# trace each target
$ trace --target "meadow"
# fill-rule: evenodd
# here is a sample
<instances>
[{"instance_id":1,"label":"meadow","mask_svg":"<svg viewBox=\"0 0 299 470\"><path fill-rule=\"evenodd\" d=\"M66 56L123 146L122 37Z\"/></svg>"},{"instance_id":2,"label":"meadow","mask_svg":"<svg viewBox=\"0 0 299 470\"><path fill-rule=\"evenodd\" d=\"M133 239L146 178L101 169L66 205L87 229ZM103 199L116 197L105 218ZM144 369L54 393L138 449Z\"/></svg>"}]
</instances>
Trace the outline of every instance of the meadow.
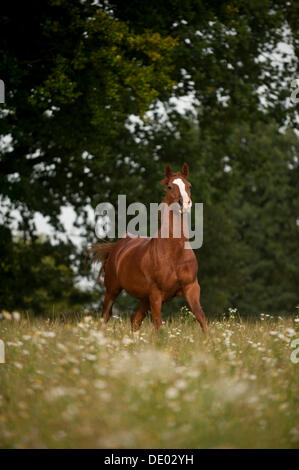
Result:
<instances>
[{"instance_id":1,"label":"meadow","mask_svg":"<svg viewBox=\"0 0 299 470\"><path fill-rule=\"evenodd\" d=\"M0 322L0 338L5 342L6 364L0 364L0 448L299 448L299 364L291 360L292 341L299 337L299 315L276 317L264 314L254 319L243 320L234 310L209 322L209 335L204 337L196 321L187 309L183 308L177 316L164 322L159 334L153 331L150 319L146 318L138 335L131 335L129 317L114 316L106 326L94 315L67 315L59 319L34 319L23 317L14 320L7 318Z\"/></svg>"}]
</instances>

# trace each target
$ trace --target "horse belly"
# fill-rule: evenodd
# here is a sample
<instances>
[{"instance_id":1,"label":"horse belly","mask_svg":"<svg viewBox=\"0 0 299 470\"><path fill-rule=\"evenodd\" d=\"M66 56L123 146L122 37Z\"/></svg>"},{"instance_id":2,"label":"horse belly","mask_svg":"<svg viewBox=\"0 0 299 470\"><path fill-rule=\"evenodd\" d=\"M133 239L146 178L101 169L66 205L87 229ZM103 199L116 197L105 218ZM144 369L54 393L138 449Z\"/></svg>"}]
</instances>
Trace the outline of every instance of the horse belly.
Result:
<instances>
[{"instance_id":1,"label":"horse belly","mask_svg":"<svg viewBox=\"0 0 299 470\"><path fill-rule=\"evenodd\" d=\"M134 297L139 299L148 298L149 294L149 290L148 288L147 281L142 272L136 265L130 269L129 266L126 266L119 276L119 281L122 288L130 295Z\"/></svg>"},{"instance_id":2,"label":"horse belly","mask_svg":"<svg viewBox=\"0 0 299 470\"><path fill-rule=\"evenodd\" d=\"M139 299L148 298L149 294L149 284L147 279L144 274L143 260L144 256L144 245L146 244L146 240L139 239L130 242L130 248L128 245L128 250L120 258L117 267L117 275L118 281L122 288L130 295Z\"/></svg>"}]
</instances>

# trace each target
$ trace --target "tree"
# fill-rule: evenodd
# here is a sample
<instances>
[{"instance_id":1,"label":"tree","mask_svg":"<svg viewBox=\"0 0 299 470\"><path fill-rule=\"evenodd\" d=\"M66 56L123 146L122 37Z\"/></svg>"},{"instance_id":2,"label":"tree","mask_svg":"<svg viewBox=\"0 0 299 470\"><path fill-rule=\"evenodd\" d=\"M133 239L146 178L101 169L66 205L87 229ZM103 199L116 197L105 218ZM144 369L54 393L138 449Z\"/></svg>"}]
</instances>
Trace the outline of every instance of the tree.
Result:
<instances>
[{"instance_id":1,"label":"tree","mask_svg":"<svg viewBox=\"0 0 299 470\"><path fill-rule=\"evenodd\" d=\"M105 180L114 173L115 157L115 140L128 141L131 137L124 124L130 113L143 114L152 100L158 96L159 90L170 88L173 83L168 76L169 68L168 54L175 44L175 40L149 31L135 35L126 24L113 18L109 11L90 1L51 0L26 4L21 11L12 6L6 6L1 21L1 61L0 75L4 77L7 91L7 103L2 111L0 130L1 136L9 134L11 142L9 148L2 149L0 157L1 193L10 199L12 206L23 204L29 212L27 219L29 228L33 211L38 211L50 217L52 224L60 228L58 218L61 206L67 202L82 212L84 206L94 198L100 185L105 186ZM21 42L15 31L23 33Z\"/></svg>"},{"instance_id":2,"label":"tree","mask_svg":"<svg viewBox=\"0 0 299 470\"><path fill-rule=\"evenodd\" d=\"M85 303L91 303L95 298L92 293L82 291L76 285L77 278L69 262L72 252L69 246L62 243L53 247L49 241L40 239L34 240L24 240L18 237L12 240L10 231L3 225L0 229L0 257L1 261L0 278L0 305L11 311L15 309L39 314L43 313L52 314L53 310L66 311L78 308Z\"/></svg>"}]
</instances>

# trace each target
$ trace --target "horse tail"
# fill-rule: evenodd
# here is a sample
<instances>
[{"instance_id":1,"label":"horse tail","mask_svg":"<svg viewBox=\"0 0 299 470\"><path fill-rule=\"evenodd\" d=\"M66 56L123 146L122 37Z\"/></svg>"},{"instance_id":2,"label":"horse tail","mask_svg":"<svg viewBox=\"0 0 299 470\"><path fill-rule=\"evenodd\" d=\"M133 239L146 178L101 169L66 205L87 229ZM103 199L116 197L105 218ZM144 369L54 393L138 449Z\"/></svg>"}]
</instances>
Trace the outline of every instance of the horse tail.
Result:
<instances>
[{"instance_id":1,"label":"horse tail","mask_svg":"<svg viewBox=\"0 0 299 470\"><path fill-rule=\"evenodd\" d=\"M116 243L110 242L104 242L106 243L101 243L93 244L87 251L88 255L92 253L92 262L95 262L102 263L102 265L100 269L97 277L97 281L101 280L100 279L101 274L104 270L105 273L105 265L108 258L111 252L112 252L115 247Z\"/></svg>"}]
</instances>

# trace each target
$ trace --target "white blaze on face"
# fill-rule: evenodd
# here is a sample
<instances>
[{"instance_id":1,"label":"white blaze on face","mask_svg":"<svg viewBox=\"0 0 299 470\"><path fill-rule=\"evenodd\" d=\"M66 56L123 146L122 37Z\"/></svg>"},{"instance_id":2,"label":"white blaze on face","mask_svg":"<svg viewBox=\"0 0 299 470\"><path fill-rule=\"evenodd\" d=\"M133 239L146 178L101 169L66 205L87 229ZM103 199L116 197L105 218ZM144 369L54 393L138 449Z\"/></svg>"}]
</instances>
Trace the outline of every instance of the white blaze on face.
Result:
<instances>
[{"instance_id":1,"label":"white blaze on face","mask_svg":"<svg viewBox=\"0 0 299 470\"><path fill-rule=\"evenodd\" d=\"M183 211L185 212L189 212L191 208L192 204L191 200L186 190L185 184L181 178L176 178L178 179L173 180L173 183L178 185L182 199L183 199Z\"/></svg>"}]
</instances>

